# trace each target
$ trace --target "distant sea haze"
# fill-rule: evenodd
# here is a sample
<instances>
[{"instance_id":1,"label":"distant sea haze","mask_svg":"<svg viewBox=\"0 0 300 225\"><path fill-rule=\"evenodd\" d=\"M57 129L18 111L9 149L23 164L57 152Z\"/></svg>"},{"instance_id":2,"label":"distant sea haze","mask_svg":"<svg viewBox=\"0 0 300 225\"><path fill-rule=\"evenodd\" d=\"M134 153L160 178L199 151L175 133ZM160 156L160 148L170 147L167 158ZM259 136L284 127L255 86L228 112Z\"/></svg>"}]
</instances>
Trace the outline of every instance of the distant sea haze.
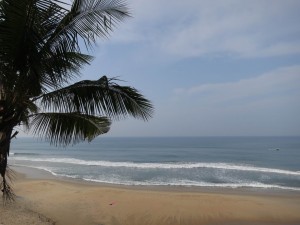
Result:
<instances>
[{"instance_id":1,"label":"distant sea haze","mask_svg":"<svg viewBox=\"0 0 300 225\"><path fill-rule=\"evenodd\" d=\"M300 137L207 137L145 138L118 138L100 137L89 143L83 143L65 148L58 148L51 146L47 143L31 138L19 138L13 140L9 160L9 164L36 168L48 171L54 175L110 184L131 185L191 186L200 187L223 187L234 188L243 187L255 189L276 189L300 191Z\"/></svg>"}]
</instances>

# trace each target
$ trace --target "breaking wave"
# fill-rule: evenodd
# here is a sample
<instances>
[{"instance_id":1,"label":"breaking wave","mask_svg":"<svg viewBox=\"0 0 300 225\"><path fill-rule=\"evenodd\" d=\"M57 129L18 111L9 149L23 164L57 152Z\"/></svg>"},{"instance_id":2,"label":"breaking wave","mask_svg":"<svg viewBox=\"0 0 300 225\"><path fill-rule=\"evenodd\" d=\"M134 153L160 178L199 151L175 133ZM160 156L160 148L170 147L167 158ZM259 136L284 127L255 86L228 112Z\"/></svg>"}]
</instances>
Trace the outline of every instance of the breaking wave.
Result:
<instances>
[{"instance_id":1,"label":"breaking wave","mask_svg":"<svg viewBox=\"0 0 300 225\"><path fill-rule=\"evenodd\" d=\"M14 160L21 160L39 162L62 163L91 166L110 167L123 167L127 168L148 169L187 169L202 168L206 168L226 170L234 170L241 171L258 172L271 173L289 175L300 176L300 171L294 171L278 169L271 168L257 167L249 165L245 165L225 163L204 163L200 162L174 163L146 163L124 162L98 161L87 160L83 160L72 158L34 158L14 156Z\"/></svg>"}]
</instances>

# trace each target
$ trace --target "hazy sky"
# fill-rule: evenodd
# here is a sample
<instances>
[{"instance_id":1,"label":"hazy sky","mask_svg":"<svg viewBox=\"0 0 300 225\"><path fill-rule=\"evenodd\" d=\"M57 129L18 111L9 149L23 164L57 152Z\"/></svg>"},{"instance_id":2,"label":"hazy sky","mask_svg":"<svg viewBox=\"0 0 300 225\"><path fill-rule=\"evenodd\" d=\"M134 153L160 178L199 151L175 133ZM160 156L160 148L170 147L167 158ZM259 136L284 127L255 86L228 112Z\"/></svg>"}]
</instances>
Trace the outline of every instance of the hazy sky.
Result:
<instances>
[{"instance_id":1,"label":"hazy sky","mask_svg":"<svg viewBox=\"0 0 300 225\"><path fill-rule=\"evenodd\" d=\"M155 109L154 117L148 122L130 119L114 123L108 136L187 136L242 135L300 135L300 12L300 0L294 0L184 0L127 0L133 17L120 24L108 40L99 40L98 47L91 54L96 56L91 66L84 69L82 79L97 79L104 74L111 78L116 76L128 82L122 84L134 86L153 102Z\"/></svg>"},{"instance_id":2,"label":"hazy sky","mask_svg":"<svg viewBox=\"0 0 300 225\"><path fill-rule=\"evenodd\" d=\"M96 58L92 65L84 71L84 78L96 79L101 75L118 76L141 91L154 102L155 110L154 118L147 123L131 119L114 123L108 136L178 136L245 135L300 135L300 0L249 0L239 1L221 0L217 1L211 0L172 0L132 0L128 1L133 17L121 24L108 41L101 40L95 52Z\"/></svg>"}]
</instances>

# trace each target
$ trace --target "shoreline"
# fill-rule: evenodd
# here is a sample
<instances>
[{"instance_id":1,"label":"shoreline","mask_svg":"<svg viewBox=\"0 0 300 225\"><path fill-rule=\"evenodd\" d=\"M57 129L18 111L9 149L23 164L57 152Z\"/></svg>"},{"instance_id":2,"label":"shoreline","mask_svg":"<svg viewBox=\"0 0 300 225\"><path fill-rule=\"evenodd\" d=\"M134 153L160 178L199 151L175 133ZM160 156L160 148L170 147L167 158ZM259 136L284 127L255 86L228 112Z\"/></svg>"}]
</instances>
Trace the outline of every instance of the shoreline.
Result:
<instances>
[{"instance_id":1,"label":"shoreline","mask_svg":"<svg viewBox=\"0 0 300 225\"><path fill-rule=\"evenodd\" d=\"M90 181L78 178L73 178L65 176L54 175L49 171L39 168L24 166L14 165L10 167L19 174L23 174L26 179L52 180L57 180L57 181L70 183L104 187L120 189L136 190L155 191L177 192L206 193L220 193L237 194L256 195L268 195L272 196L283 195L300 195L300 191L296 190L269 188L247 187L239 187L233 188L233 187L193 186L169 185L129 185L108 183L92 181Z\"/></svg>"},{"instance_id":2,"label":"shoreline","mask_svg":"<svg viewBox=\"0 0 300 225\"><path fill-rule=\"evenodd\" d=\"M93 225L97 224L110 225L153 225L188 225L241 224L300 224L300 192L282 191L260 191L244 189L213 188L176 187L128 186L104 184L55 176L47 172L32 168L18 167L10 167L16 171L16 178L13 185L17 197L15 201L29 212L35 212L30 216L41 215L37 218L50 218L36 224L77 225ZM13 224L27 224L23 223L9 223L0 220L0 224L8 225Z\"/></svg>"}]
</instances>

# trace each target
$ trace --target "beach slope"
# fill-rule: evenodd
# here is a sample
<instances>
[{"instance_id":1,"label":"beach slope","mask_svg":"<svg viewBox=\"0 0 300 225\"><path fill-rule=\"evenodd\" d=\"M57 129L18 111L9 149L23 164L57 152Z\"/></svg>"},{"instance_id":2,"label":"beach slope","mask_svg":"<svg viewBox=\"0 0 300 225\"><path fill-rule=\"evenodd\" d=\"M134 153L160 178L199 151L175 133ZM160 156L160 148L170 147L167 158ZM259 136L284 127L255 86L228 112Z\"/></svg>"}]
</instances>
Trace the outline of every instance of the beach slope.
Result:
<instances>
[{"instance_id":1,"label":"beach slope","mask_svg":"<svg viewBox=\"0 0 300 225\"><path fill-rule=\"evenodd\" d=\"M38 217L41 222L34 221L30 224L49 224L53 221L58 225L149 225L194 225L233 224L300 224L300 192L275 192L235 190L219 189L211 191L203 189L183 188L143 188L110 186L80 182L67 181L60 179L45 179L22 176L18 174L14 185L17 196L16 207L0 208L0 224L8 225L13 224L23 224L17 219L16 210L20 210L29 217ZM10 221L16 219L15 223Z\"/></svg>"}]
</instances>

